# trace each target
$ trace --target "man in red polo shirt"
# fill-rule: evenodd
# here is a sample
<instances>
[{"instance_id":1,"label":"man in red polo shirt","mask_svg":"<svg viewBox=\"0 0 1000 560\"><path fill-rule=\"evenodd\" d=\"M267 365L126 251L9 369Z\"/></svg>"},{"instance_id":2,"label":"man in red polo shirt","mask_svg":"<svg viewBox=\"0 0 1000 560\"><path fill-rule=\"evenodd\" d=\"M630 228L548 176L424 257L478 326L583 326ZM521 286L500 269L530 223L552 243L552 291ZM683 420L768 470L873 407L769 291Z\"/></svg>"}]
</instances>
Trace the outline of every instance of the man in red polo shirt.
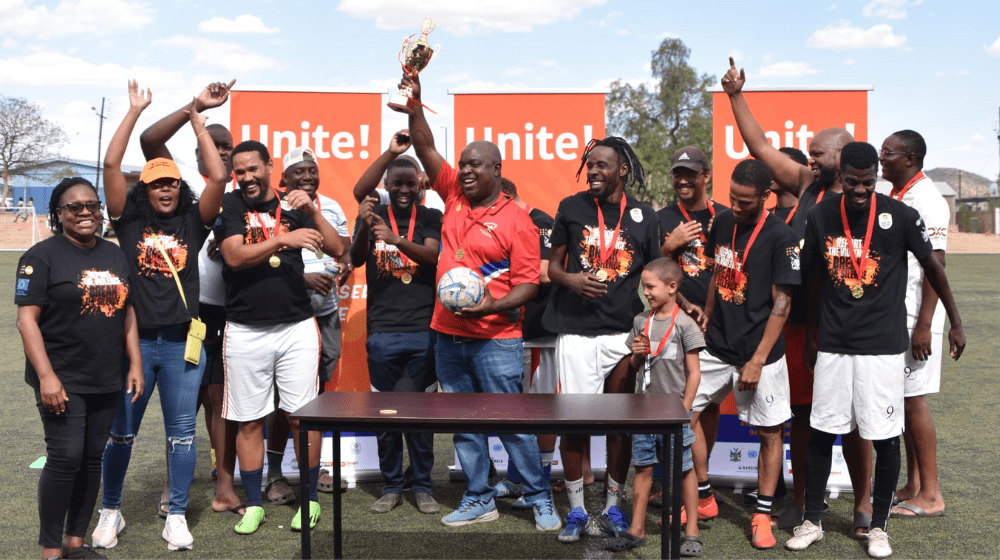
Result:
<instances>
[{"instance_id":1,"label":"man in red polo shirt","mask_svg":"<svg viewBox=\"0 0 1000 560\"><path fill-rule=\"evenodd\" d=\"M435 349L436 367L443 391L459 393L520 393L523 370L522 307L537 294L539 278L539 232L526 211L501 191L501 157L497 146L489 142L472 142L462 151L458 170L452 168L434 148L433 136L422 111L419 79L415 76L404 76L402 85L411 87L414 101L409 126L413 146L434 187L445 201L437 279L456 266L477 270L486 280L486 289L480 304L451 313L436 300L431 325L439 334ZM442 519L443 524L455 527L499 518L494 499L495 489L488 482L490 460L486 434L454 434L455 449L469 485L457 509ZM549 485L543 478L539 449L534 435L500 435L513 465L523 478L524 498L534 511L537 530L558 531L562 523L554 508Z\"/></svg>"}]
</instances>

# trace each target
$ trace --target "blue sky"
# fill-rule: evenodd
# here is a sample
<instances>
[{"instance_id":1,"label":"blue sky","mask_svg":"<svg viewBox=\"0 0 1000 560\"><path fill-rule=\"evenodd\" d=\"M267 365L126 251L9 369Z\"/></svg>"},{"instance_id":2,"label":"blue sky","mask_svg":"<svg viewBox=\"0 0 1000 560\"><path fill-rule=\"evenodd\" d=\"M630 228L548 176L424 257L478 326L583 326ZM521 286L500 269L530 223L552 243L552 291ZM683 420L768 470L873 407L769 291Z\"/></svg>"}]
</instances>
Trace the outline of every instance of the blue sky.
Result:
<instances>
[{"instance_id":1,"label":"blue sky","mask_svg":"<svg viewBox=\"0 0 1000 560\"><path fill-rule=\"evenodd\" d=\"M869 139L877 145L892 131L910 127L924 134L929 147L926 167L958 167L995 179L1000 167L997 139L1000 75L1000 8L993 2L939 2L931 0L837 0L833 2L694 2L607 0L435 0L243 1L0 0L0 94L26 98L42 105L46 117L63 125L70 140L63 151L70 157L93 160L97 152L98 118L92 108L108 97L105 146L127 107L126 80L133 77L153 90L153 103L138 124L138 131L179 106L209 82L236 79L239 86L394 88L400 73L396 55L403 37L417 31L422 17L434 17L439 25L429 39L443 49L423 75L425 103L440 113L430 120L440 141L452 122L450 89L594 88L620 78L634 83L649 79L650 54L665 37L680 37L692 51L690 62L698 71L721 78L732 54L747 71L749 86L873 85L869 98ZM194 139L183 133L170 144L179 159L193 153ZM387 111L382 123L386 135L406 125L405 117ZM124 162L139 165L143 161L134 138ZM212 113L210 122L229 123L227 110Z\"/></svg>"}]
</instances>

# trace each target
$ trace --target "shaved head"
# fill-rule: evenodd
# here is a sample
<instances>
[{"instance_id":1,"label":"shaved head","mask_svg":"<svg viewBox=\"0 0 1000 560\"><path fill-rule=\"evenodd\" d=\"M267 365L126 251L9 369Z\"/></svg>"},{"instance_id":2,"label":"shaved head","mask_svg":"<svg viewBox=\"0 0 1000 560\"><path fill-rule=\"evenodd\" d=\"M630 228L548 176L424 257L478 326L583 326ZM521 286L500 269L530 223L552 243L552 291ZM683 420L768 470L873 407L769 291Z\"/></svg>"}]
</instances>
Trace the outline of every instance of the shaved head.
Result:
<instances>
[{"instance_id":1,"label":"shaved head","mask_svg":"<svg viewBox=\"0 0 1000 560\"><path fill-rule=\"evenodd\" d=\"M838 152L846 144L854 141L853 136L845 129L837 127L832 127L818 131L814 137L813 142L821 142L825 143L827 147Z\"/></svg>"},{"instance_id":2,"label":"shaved head","mask_svg":"<svg viewBox=\"0 0 1000 560\"><path fill-rule=\"evenodd\" d=\"M474 141L476 142L469 143L463 151L464 154L466 151L475 150L484 155L492 158L491 164L500 163L502 160L500 152L498 148L494 143L486 141Z\"/></svg>"}]
</instances>

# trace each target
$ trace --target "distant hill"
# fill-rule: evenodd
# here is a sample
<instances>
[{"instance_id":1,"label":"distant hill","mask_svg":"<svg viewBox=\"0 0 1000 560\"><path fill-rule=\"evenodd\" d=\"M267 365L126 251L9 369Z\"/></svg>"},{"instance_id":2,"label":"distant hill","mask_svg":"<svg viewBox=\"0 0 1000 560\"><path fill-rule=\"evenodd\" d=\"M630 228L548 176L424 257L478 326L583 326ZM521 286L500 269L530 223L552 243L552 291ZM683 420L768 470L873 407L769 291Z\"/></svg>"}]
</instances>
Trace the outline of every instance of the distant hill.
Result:
<instances>
[{"instance_id":1,"label":"distant hill","mask_svg":"<svg viewBox=\"0 0 1000 560\"><path fill-rule=\"evenodd\" d=\"M949 183L952 187L962 198L973 197L984 197L989 195L989 186L993 181L977 174L953 168L937 168L929 170L923 172L934 181L941 181Z\"/></svg>"}]
</instances>

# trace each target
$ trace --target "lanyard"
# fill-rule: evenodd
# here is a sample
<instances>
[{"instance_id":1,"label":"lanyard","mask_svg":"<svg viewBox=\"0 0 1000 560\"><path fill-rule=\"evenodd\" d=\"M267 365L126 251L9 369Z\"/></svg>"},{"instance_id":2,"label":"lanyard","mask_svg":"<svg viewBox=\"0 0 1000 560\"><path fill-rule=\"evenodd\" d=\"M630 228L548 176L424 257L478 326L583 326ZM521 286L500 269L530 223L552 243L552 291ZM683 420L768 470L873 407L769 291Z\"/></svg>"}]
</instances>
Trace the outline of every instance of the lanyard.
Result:
<instances>
[{"instance_id":1,"label":"lanyard","mask_svg":"<svg viewBox=\"0 0 1000 560\"><path fill-rule=\"evenodd\" d=\"M801 200L799 200L788 215L785 220L786 224L791 224L792 219L798 208ZM816 202L813 204L815 205L819 204L822 200L826 192L826 189L822 189L817 196Z\"/></svg>"},{"instance_id":2,"label":"lanyard","mask_svg":"<svg viewBox=\"0 0 1000 560\"><path fill-rule=\"evenodd\" d=\"M919 171L911 180L907 182L905 186L898 193L894 188L891 193L891 196L897 200L902 201L905 195L915 183L924 178L925 176L922 171Z\"/></svg>"},{"instance_id":3,"label":"lanyard","mask_svg":"<svg viewBox=\"0 0 1000 560\"><path fill-rule=\"evenodd\" d=\"M876 203L874 195L872 195L867 226L861 255L856 261L854 253L853 239L848 221L846 210L846 194L841 199L841 214L844 231L847 241L850 260L857 274L857 279L859 282L863 281L863 272L867 264L869 249L875 220L876 208Z\"/></svg>"},{"instance_id":4,"label":"lanyard","mask_svg":"<svg viewBox=\"0 0 1000 560\"><path fill-rule=\"evenodd\" d=\"M280 198L277 191L274 190L275 197L279 199L279 203L276 210L274 226L269 234L268 229L265 227L264 222L256 209L252 208L251 209L257 218L262 230L265 240L269 239L273 236L276 236L280 227L280 221L281 211Z\"/></svg>"},{"instance_id":5,"label":"lanyard","mask_svg":"<svg viewBox=\"0 0 1000 560\"><path fill-rule=\"evenodd\" d=\"M743 275L743 269L751 248L755 241L768 215L768 211L764 209L761 217L757 223L753 232L747 244L744 249L742 257L739 261L738 274ZM738 224L734 222L733 239L732 237L731 247L733 254L734 262L736 259L736 250L735 243Z\"/></svg>"},{"instance_id":6,"label":"lanyard","mask_svg":"<svg viewBox=\"0 0 1000 560\"><path fill-rule=\"evenodd\" d=\"M688 222L692 221L691 217L686 210L681 202L678 202L678 207L684 218ZM712 218L714 219L716 215L716 212L713 205L711 201L707 201L708 210L709 210ZM699 230L699 234L702 244L707 244L707 238L703 230Z\"/></svg>"},{"instance_id":7,"label":"lanyard","mask_svg":"<svg viewBox=\"0 0 1000 560\"><path fill-rule=\"evenodd\" d=\"M674 328L677 316L680 310L679 306L675 304L672 312L670 325L659 342L656 353L651 353L651 357L657 357L662 351ZM648 340L651 332L651 323L655 313L651 312L646 321L643 330ZM647 352L647 354L651 352L651 347Z\"/></svg>"},{"instance_id":8,"label":"lanyard","mask_svg":"<svg viewBox=\"0 0 1000 560\"><path fill-rule=\"evenodd\" d=\"M406 238L403 238L407 241L412 241L413 237L417 211L416 204L411 204L411 215ZM388 213L390 220L391 229L395 235L399 236L399 231L392 207L388 207ZM409 259L400 248L398 252L403 267L406 268L409 262Z\"/></svg>"},{"instance_id":9,"label":"lanyard","mask_svg":"<svg viewBox=\"0 0 1000 560\"><path fill-rule=\"evenodd\" d=\"M620 214L610 245L606 248L604 244L605 223L599 200L595 198L598 220L598 242L600 265L605 265L608 259L616 249L617 244L620 234L621 226L626 207L626 196L623 191L620 206Z\"/></svg>"}]
</instances>

